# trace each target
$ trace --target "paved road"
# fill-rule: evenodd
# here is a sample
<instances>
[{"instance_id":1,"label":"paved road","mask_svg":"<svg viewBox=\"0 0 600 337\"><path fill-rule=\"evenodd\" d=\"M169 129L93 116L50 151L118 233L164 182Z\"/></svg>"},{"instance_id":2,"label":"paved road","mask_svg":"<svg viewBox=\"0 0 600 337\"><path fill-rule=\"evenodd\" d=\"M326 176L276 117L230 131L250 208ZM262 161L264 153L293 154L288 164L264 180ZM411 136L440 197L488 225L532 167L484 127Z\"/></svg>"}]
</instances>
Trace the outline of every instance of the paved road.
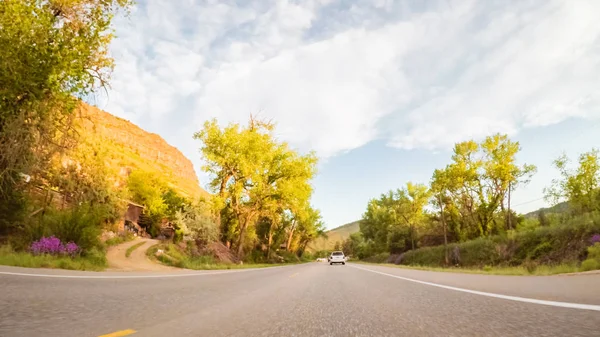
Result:
<instances>
[{"instance_id":1,"label":"paved road","mask_svg":"<svg viewBox=\"0 0 600 337\"><path fill-rule=\"evenodd\" d=\"M148 273L94 273L40 270L0 267L0 336L96 336L129 329L137 331L133 336L487 336L600 336L600 310L600 291L600 275L537 277L503 277L426 272L376 266L354 265L334 266L316 262L302 265L254 270L207 272ZM577 309L523 302L523 297L541 300L582 303ZM35 277L5 273L46 273L54 277ZM471 293L455 289L441 288L438 284L481 292ZM489 292L513 296L508 299L490 297Z\"/></svg>"}]
</instances>

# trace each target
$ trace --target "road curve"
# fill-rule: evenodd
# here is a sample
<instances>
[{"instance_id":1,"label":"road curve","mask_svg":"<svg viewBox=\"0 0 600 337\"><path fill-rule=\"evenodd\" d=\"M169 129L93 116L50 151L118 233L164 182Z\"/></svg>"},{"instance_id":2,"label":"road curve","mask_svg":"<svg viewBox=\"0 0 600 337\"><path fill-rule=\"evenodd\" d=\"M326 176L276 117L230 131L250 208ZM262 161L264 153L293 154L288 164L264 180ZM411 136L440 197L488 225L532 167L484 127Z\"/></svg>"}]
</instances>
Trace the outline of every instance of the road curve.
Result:
<instances>
[{"instance_id":1,"label":"road curve","mask_svg":"<svg viewBox=\"0 0 600 337\"><path fill-rule=\"evenodd\" d=\"M97 336L118 331L136 331L135 336L593 336L599 334L600 312L584 308L600 308L600 275L533 277L509 277L426 272L385 267L360 265L330 266L324 263L310 263L302 265L264 269L214 272L144 273L81 273L0 267L0 306L0 336ZM481 294L496 294L535 300L581 304L581 308L568 308L487 296ZM47 274L52 277L28 276L23 274Z\"/></svg>"},{"instance_id":2,"label":"road curve","mask_svg":"<svg viewBox=\"0 0 600 337\"><path fill-rule=\"evenodd\" d=\"M160 243L160 241L158 240L143 238L136 238L135 240L123 243L109 248L107 252L107 258L109 266L109 270L116 271L171 271L175 269L152 261L147 257L146 252L153 245ZM126 251L129 248L144 241L144 244L133 251L129 257L126 257Z\"/></svg>"}]
</instances>

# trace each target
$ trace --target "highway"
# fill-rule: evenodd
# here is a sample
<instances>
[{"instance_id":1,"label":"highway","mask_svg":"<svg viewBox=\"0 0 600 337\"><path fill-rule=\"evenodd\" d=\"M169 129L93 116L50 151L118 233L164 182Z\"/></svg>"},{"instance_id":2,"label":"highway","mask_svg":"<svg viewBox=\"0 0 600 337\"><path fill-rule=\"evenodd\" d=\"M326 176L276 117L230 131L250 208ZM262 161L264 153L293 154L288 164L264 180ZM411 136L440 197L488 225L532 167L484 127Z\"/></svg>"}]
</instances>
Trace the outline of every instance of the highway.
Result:
<instances>
[{"instance_id":1,"label":"highway","mask_svg":"<svg viewBox=\"0 0 600 337\"><path fill-rule=\"evenodd\" d=\"M0 267L0 336L159 336L466 336L600 336L600 274L539 277L497 276L431 272L358 264L331 266L325 263L312 263L282 267L225 271L126 272L83 272Z\"/></svg>"}]
</instances>

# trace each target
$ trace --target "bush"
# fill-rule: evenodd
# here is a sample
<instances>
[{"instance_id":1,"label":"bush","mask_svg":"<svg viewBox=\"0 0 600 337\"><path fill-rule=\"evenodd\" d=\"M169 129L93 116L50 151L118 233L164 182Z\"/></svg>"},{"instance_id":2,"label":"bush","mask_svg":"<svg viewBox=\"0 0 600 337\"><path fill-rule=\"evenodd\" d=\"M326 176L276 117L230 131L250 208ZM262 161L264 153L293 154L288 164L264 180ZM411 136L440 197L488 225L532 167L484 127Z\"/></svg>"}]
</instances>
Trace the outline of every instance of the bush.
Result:
<instances>
[{"instance_id":1,"label":"bush","mask_svg":"<svg viewBox=\"0 0 600 337\"><path fill-rule=\"evenodd\" d=\"M247 263L265 263L267 260L264 253L261 251L257 250L253 250L245 256L243 261Z\"/></svg>"},{"instance_id":2,"label":"bush","mask_svg":"<svg viewBox=\"0 0 600 337\"><path fill-rule=\"evenodd\" d=\"M381 254L376 254L372 256L366 258L363 260L367 262L378 263L383 263L387 261L390 255L389 253L379 253Z\"/></svg>"},{"instance_id":3,"label":"bush","mask_svg":"<svg viewBox=\"0 0 600 337\"><path fill-rule=\"evenodd\" d=\"M584 271L588 271L600 269L600 262L596 260L592 259L588 259L584 261L583 261L581 265L581 270Z\"/></svg>"},{"instance_id":4,"label":"bush","mask_svg":"<svg viewBox=\"0 0 600 337\"><path fill-rule=\"evenodd\" d=\"M288 263L292 263L299 262L300 260L300 258L295 254L291 252L285 251L280 251L276 253L284 259L280 262ZM278 262L280 261L275 261Z\"/></svg>"},{"instance_id":5,"label":"bush","mask_svg":"<svg viewBox=\"0 0 600 337\"><path fill-rule=\"evenodd\" d=\"M600 260L600 243L595 243L595 244L587 248L588 256L588 258L593 259Z\"/></svg>"},{"instance_id":6,"label":"bush","mask_svg":"<svg viewBox=\"0 0 600 337\"><path fill-rule=\"evenodd\" d=\"M51 210L39 217L30 220L24 227L22 232L20 246L24 250L31 242L39 240L44 237L49 237L54 236L64 242L74 242L84 252L92 248L101 246L99 239L104 218L102 212L95 211L87 205L83 205L65 211Z\"/></svg>"}]
</instances>

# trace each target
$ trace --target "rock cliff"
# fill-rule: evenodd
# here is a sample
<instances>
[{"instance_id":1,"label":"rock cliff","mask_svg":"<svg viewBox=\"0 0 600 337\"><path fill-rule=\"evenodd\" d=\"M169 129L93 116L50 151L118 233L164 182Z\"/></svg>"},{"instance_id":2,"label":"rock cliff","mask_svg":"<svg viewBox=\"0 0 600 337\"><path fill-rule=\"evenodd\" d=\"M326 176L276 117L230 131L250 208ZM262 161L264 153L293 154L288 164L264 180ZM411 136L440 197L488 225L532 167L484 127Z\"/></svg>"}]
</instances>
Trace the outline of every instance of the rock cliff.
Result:
<instances>
[{"instance_id":1,"label":"rock cliff","mask_svg":"<svg viewBox=\"0 0 600 337\"><path fill-rule=\"evenodd\" d=\"M195 198L209 194L201 188L191 161L187 158L176 148L168 144L163 138L156 134L147 132L131 122L112 115L95 107L83 103L80 110L80 116L85 132L96 137L101 141L111 143L111 159L109 165L116 166L121 176L126 176L133 170L137 169L150 170L160 173L170 184L175 189L186 196Z\"/></svg>"}]
</instances>

